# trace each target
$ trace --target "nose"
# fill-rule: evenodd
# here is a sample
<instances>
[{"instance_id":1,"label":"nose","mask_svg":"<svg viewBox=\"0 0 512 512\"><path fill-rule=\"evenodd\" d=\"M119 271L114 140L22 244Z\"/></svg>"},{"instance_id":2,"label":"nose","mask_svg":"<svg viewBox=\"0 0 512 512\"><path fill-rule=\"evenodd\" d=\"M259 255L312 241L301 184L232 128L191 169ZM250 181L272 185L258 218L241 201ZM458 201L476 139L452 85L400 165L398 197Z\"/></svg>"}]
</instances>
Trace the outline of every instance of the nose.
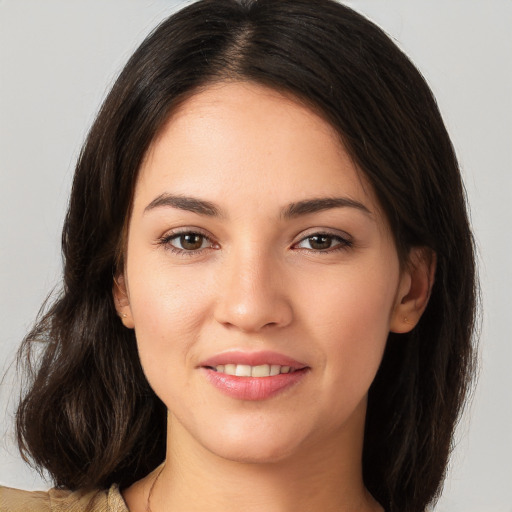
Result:
<instances>
[{"instance_id":1,"label":"nose","mask_svg":"<svg viewBox=\"0 0 512 512\"><path fill-rule=\"evenodd\" d=\"M244 253L233 253L224 263L219 278L218 299L215 310L215 320L227 327L236 328L246 333L257 332L271 327L276 328L284 328L292 322L293 312L285 277L282 266L270 255L255 249Z\"/></svg>"}]
</instances>

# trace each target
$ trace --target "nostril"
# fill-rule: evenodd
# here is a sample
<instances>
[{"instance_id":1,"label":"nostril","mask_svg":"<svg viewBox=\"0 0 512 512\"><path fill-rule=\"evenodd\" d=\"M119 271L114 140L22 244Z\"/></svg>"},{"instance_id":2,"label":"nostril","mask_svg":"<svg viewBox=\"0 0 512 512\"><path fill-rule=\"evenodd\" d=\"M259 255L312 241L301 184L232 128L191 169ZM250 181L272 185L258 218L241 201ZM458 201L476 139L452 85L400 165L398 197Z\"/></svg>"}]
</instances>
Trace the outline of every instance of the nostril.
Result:
<instances>
[{"instance_id":1,"label":"nostril","mask_svg":"<svg viewBox=\"0 0 512 512\"><path fill-rule=\"evenodd\" d=\"M220 294L214 312L215 320L227 328L236 328L245 333L258 332L264 329L272 329L284 327L290 323L293 316L291 304L286 297L280 295L277 290L264 294L260 291L238 286L231 286L227 284Z\"/></svg>"}]
</instances>

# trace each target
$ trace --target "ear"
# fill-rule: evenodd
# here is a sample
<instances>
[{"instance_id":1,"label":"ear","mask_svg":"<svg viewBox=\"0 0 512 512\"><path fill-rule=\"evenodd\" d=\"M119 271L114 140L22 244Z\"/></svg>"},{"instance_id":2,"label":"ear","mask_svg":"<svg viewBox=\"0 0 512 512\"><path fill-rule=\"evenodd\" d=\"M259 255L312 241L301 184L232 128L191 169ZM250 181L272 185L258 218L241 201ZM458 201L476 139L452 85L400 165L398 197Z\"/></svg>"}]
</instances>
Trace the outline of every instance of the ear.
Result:
<instances>
[{"instance_id":1,"label":"ear","mask_svg":"<svg viewBox=\"0 0 512 512\"><path fill-rule=\"evenodd\" d=\"M431 250L425 247L415 247L410 251L407 265L402 274L397 297L391 319L390 326L390 332L401 333L409 332L416 326L428 303L434 282L436 266L436 254Z\"/></svg>"},{"instance_id":2,"label":"ear","mask_svg":"<svg viewBox=\"0 0 512 512\"><path fill-rule=\"evenodd\" d=\"M125 276L121 273L114 278L113 291L113 295L116 311L125 327L132 329L134 328L134 324L129 299L126 283Z\"/></svg>"}]
</instances>

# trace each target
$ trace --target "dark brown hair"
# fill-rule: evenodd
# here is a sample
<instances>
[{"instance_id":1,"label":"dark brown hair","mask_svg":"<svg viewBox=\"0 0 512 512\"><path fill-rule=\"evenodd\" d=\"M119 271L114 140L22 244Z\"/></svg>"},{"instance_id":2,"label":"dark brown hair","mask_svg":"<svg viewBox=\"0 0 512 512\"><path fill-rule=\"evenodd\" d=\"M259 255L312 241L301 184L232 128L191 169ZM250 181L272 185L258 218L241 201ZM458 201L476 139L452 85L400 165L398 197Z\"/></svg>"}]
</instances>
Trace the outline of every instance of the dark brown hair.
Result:
<instances>
[{"instance_id":1,"label":"dark brown hair","mask_svg":"<svg viewBox=\"0 0 512 512\"><path fill-rule=\"evenodd\" d=\"M473 365L472 339L476 299L473 243L466 212L465 197L456 157L431 91L410 61L379 28L349 8L330 0L203 0L189 6L162 23L134 53L114 85L92 127L78 161L63 234L64 278L62 291L23 342L21 356L35 362L30 388L18 408L17 423L20 450L39 467L47 468L57 485L73 489L109 486L113 481L125 486L149 473L165 456L166 409L149 387L140 365L133 331L125 328L116 316L112 295L113 277L119 269L123 227L128 217L137 173L146 150L174 107L203 86L225 79L252 81L290 94L309 105L336 128L346 147L372 185L389 220L403 262L412 246L426 246L437 254L437 272L429 304L417 327L409 334L390 334L382 365L370 390L363 458L364 484L388 512L419 512L438 495L444 477L454 429L471 380Z\"/></svg>"}]
</instances>

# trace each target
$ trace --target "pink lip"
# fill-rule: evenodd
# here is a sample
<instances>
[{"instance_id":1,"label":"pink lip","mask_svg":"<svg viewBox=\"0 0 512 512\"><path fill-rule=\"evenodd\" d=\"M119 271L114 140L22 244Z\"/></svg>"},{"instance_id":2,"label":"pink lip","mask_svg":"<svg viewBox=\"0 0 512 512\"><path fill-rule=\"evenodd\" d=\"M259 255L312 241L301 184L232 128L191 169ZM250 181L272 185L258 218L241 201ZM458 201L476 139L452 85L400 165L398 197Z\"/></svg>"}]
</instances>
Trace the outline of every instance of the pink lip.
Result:
<instances>
[{"instance_id":1,"label":"pink lip","mask_svg":"<svg viewBox=\"0 0 512 512\"><path fill-rule=\"evenodd\" d=\"M305 377L308 372L308 368L304 368L290 373L266 377L241 377L224 374L208 368L201 368L205 373L206 379L215 387L225 395L241 400L248 400L252 401L268 399L275 395L296 384Z\"/></svg>"},{"instance_id":2,"label":"pink lip","mask_svg":"<svg viewBox=\"0 0 512 512\"><path fill-rule=\"evenodd\" d=\"M284 355L269 351L253 352L228 351L205 360L199 366L209 383L226 395L241 400L257 401L270 398L300 382L308 372L309 366ZM215 371L213 367L226 364L240 364L254 366L266 364L288 366L296 371L289 373L265 377L242 377L229 375Z\"/></svg>"},{"instance_id":3,"label":"pink lip","mask_svg":"<svg viewBox=\"0 0 512 512\"><path fill-rule=\"evenodd\" d=\"M295 369L301 369L306 367L307 365L281 354L270 351L251 352L233 351L228 351L214 356L200 363L200 367L214 367L219 365L232 364L241 364L245 365L256 366L265 364L274 365L289 366Z\"/></svg>"}]
</instances>

